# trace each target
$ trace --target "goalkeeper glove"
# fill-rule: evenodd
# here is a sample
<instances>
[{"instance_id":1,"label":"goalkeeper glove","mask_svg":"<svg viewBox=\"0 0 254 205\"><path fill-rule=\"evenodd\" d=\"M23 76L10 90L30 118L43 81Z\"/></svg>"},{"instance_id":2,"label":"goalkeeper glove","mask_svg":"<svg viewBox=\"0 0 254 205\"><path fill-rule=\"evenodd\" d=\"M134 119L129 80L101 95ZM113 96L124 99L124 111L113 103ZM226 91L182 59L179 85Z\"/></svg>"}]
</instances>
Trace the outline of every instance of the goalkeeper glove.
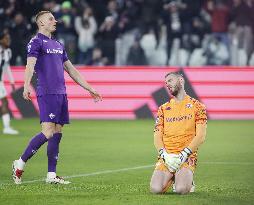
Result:
<instances>
[{"instance_id":1,"label":"goalkeeper glove","mask_svg":"<svg viewBox=\"0 0 254 205\"><path fill-rule=\"evenodd\" d=\"M161 148L159 151L159 155L163 160L165 164L169 170L171 172L175 172L177 171L179 167L181 162L179 156L180 155L175 154L171 154L167 153L166 149L165 148Z\"/></svg>"},{"instance_id":2,"label":"goalkeeper glove","mask_svg":"<svg viewBox=\"0 0 254 205\"><path fill-rule=\"evenodd\" d=\"M192 153L192 150L189 148L187 147L183 149L179 154L180 155L178 155L182 165Z\"/></svg>"}]
</instances>

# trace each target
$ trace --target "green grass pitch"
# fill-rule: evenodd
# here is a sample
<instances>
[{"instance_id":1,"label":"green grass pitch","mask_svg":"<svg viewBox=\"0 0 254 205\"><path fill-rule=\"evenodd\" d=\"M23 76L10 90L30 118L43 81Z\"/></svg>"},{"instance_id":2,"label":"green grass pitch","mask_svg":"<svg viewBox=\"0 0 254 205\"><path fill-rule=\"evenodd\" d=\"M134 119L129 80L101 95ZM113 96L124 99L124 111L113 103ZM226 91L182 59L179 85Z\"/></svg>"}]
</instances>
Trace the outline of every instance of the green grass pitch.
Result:
<instances>
[{"instance_id":1,"label":"green grass pitch","mask_svg":"<svg viewBox=\"0 0 254 205\"><path fill-rule=\"evenodd\" d=\"M14 120L12 125L22 133L18 136L0 135L0 205L15 204L19 205L28 204L63 204L74 205L78 204L95 205L119 205L123 204L136 205L186 205L217 205L222 204L247 205L254 204L254 126L253 121L209 121L207 139L205 143L199 150L198 166L195 174L196 192L188 195L177 195L170 192L163 195L153 195L149 193L149 181L154 168L152 166L156 160L156 154L153 144L153 121L148 120L128 121L83 121L73 120L71 125L64 127L64 137L61 143L58 167L58 174L62 176L70 176L71 185L47 185L42 179L46 177L47 169L46 148L45 144L27 164L23 178L24 184L20 185L13 185L11 177L11 163L22 153L30 138L40 130L37 118L27 120Z\"/></svg>"}]
</instances>

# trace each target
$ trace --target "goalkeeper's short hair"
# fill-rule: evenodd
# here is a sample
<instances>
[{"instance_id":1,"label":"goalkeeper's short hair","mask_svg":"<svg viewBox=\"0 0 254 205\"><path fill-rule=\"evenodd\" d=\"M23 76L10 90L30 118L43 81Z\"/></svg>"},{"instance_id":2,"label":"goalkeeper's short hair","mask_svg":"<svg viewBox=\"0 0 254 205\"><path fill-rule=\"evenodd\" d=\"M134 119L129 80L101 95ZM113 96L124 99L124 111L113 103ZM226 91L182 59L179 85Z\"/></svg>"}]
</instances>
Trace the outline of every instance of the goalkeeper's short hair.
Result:
<instances>
[{"instance_id":1,"label":"goalkeeper's short hair","mask_svg":"<svg viewBox=\"0 0 254 205\"><path fill-rule=\"evenodd\" d=\"M183 79L183 74L179 71L172 71L174 72L170 72L165 75L165 79L166 78L170 75L174 75L178 77L182 77Z\"/></svg>"}]
</instances>

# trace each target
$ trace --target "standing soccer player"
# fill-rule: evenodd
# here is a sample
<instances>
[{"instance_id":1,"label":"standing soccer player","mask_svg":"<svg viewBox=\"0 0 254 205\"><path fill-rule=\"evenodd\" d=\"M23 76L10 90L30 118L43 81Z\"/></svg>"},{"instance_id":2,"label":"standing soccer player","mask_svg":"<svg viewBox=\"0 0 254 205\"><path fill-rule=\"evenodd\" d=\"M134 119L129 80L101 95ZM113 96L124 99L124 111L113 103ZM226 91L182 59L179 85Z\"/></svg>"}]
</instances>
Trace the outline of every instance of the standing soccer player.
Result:
<instances>
[{"instance_id":1,"label":"standing soccer player","mask_svg":"<svg viewBox=\"0 0 254 205\"><path fill-rule=\"evenodd\" d=\"M69 182L56 175L56 168L60 143L62 136L62 128L65 124L69 124L68 104L64 76L64 70L68 73L71 78L83 88L89 92L96 102L101 100L101 96L84 80L81 75L68 59L64 46L59 42L52 38L52 34L56 29L56 24L57 22L51 12L47 11L40 11L35 18L38 28L38 34L29 41L27 48L27 63L25 72L25 76L23 97L27 100L31 100L30 93L30 84L34 71L37 73L37 87L36 91L40 114L41 132L32 138L24 152L19 159L13 162L13 179L16 184L21 184L21 177L26 163L37 151L45 142L48 142L47 150L48 162L48 172L46 180L47 183L51 183L68 184Z\"/></svg>"},{"instance_id":2,"label":"standing soccer player","mask_svg":"<svg viewBox=\"0 0 254 205\"><path fill-rule=\"evenodd\" d=\"M154 131L154 145L160 155L150 182L150 189L152 193L159 194L166 192L174 181L174 192L181 194L185 194L194 191L193 176L197 160L197 151L199 147L205 140L207 124L207 118L205 106L195 99L194 99L187 95L184 89L184 78L178 72L170 72L165 77L165 83L171 95L173 96L171 100L159 107L157 118Z\"/></svg>"},{"instance_id":3,"label":"standing soccer player","mask_svg":"<svg viewBox=\"0 0 254 205\"><path fill-rule=\"evenodd\" d=\"M3 78L3 73L7 73L11 84L12 90L13 91L15 91L15 88L14 79L11 71L9 62L11 58L11 51L9 47L10 45L10 37L9 33L5 30L1 31L0 32L0 99L2 102L1 110L3 125L3 134L7 134L16 135L18 134L18 131L14 129L10 126L10 117L6 90L4 85Z\"/></svg>"}]
</instances>

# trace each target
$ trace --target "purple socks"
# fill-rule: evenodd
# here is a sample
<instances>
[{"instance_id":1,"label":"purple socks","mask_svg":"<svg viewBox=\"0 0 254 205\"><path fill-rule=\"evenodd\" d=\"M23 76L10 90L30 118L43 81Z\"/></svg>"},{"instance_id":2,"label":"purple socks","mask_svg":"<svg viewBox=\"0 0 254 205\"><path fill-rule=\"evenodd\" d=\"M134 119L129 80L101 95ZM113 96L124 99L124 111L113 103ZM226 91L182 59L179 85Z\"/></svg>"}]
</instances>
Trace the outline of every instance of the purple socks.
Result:
<instances>
[{"instance_id":1,"label":"purple socks","mask_svg":"<svg viewBox=\"0 0 254 205\"><path fill-rule=\"evenodd\" d=\"M58 158L59 148L59 144L61 140L62 134L63 133L55 133L52 138L51 137L48 141L47 151L48 161L48 172L56 172L56 167Z\"/></svg>"},{"instance_id":2,"label":"purple socks","mask_svg":"<svg viewBox=\"0 0 254 205\"><path fill-rule=\"evenodd\" d=\"M32 138L26 149L21 157L21 158L24 162L28 162L26 161L31 158L44 143L48 141L48 140L43 133L40 133L38 134Z\"/></svg>"},{"instance_id":3,"label":"purple socks","mask_svg":"<svg viewBox=\"0 0 254 205\"><path fill-rule=\"evenodd\" d=\"M62 133L55 133L52 138L51 138L48 140L43 133L40 133L38 134L32 138L22 156L21 155L21 159L25 162L32 157L43 144L48 141L47 151L48 161L48 172L56 172L56 167L58 158L59 148L59 144L61 140L62 136Z\"/></svg>"}]
</instances>

